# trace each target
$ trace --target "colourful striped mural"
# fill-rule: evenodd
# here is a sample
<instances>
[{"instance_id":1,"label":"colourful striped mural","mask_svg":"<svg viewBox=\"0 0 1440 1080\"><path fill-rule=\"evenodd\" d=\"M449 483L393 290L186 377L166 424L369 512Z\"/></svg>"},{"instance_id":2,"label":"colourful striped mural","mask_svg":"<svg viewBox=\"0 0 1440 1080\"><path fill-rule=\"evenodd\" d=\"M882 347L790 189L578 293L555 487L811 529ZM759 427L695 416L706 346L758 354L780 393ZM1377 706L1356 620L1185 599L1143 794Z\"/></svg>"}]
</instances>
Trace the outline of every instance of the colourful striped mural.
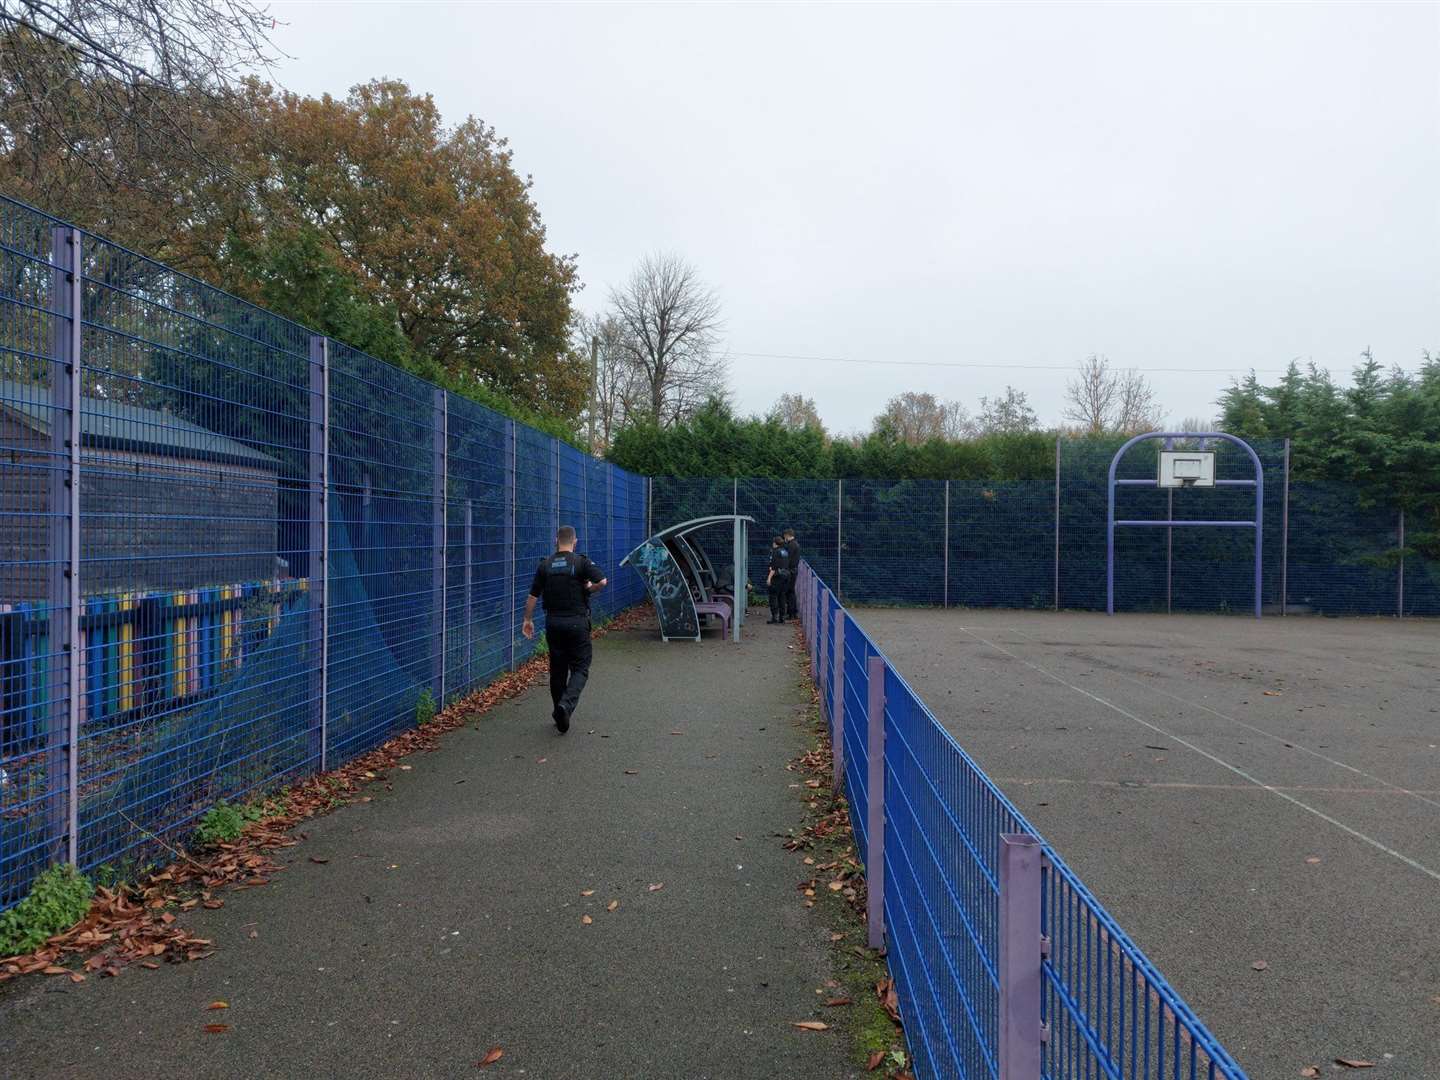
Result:
<instances>
[{"instance_id":1,"label":"colourful striped mural","mask_svg":"<svg viewBox=\"0 0 1440 1080\"><path fill-rule=\"evenodd\" d=\"M284 607L295 593L308 591L307 579L256 582L177 592L138 592L86 598L80 623L85 679L79 706L82 725L121 723L133 718L160 714L210 695L277 626ZM38 748L44 739L50 682L49 609L45 604L0 604L0 740L8 753Z\"/></svg>"}]
</instances>

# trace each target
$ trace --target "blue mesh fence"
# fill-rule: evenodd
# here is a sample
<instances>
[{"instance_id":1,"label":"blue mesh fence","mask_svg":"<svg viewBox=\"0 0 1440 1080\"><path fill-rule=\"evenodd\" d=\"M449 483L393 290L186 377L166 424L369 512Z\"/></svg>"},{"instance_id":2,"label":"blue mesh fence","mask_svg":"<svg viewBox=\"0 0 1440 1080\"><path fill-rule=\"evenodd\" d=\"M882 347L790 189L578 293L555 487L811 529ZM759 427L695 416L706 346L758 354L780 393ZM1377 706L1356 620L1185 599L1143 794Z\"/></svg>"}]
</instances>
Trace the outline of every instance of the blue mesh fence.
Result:
<instances>
[{"instance_id":1,"label":"blue mesh fence","mask_svg":"<svg viewBox=\"0 0 1440 1080\"><path fill-rule=\"evenodd\" d=\"M769 538L785 528L795 528L804 555L849 603L1104 609L1106 604L1107 473L1117 445L1112 441L1061 440L1057 480L996 482L908 480L653 479L652 493L655 528L734 509L753 518L751 568L767 565ZM1255 442L1264 477L1261 602L1269 613L1378 615L1440 616L1440 571L1410 541L1400 543L1400 513L1349 487L1297 481L1288 476L1283 441ZM1253 610L1254 530L1249 528L1145 527L1117 527L1114 548L1117 611L1248 612ZM1254 490L1247 487L1166 490L1121 485L1116 492L1117 520L1254 520ZM1216 446L1216 474L1221 479L1249 480L1255 471L1244 451L1224 442ZM1119 479L1154 479L1157 443L1137 445L1122 462Z\"/></svg>"},{"instance_id":2,"label":"blue mesh fence","mask_svg":"<svg viewBox=\"0 0 1440 1080\"><path fill-rule=\"evenodd\" d=\"M597 612L611 614L644 595L638 576L617 564L626 541L644 538L647 483L519 423L108 242L0 197L0 763L0 910L18 901L45 865L72 859L83 868L153 857L162 838L183 838L206 809L341 763L413 724L426 694L438 706L483 685L534 650L518 629L534 566L551 548L556 525L570 521L612 580Z\"/></svg>"},{"instance_id":3,"label":"blue mesh fence","mask_svg":"<svg viewBox=\"0 0 1440 1080\"><path fill-rule=\"evenodd\" d=\"M869 860L875 843L882 852L884 933L914 1073L925 1080L954 1077L999 1079L1003 1017L1010 1016L1040 1063L1044 1080L1242 1080L1245 1074L1054 850L1040 838L1041 870L1032 883L1031 911L1038 909L1032 979L1010 983L1001 962L1002 907L1016 911L1018 885L1006 881L1002 867L1002 836L1038 834L947 731L846 612L838 662L844 664L842 722L844 781L859 851ZM838 602L826 584L806 568L801 577L802 615L813 671L826 672L836 647L832 629ZM869 787L869 689L866 663L873 656L883 660L883 792ZM834 731L835 695L822 683L819 687L823 715ZM875 812L884 836L872 836L866 827Z\"/></svg>"}]
</instances>

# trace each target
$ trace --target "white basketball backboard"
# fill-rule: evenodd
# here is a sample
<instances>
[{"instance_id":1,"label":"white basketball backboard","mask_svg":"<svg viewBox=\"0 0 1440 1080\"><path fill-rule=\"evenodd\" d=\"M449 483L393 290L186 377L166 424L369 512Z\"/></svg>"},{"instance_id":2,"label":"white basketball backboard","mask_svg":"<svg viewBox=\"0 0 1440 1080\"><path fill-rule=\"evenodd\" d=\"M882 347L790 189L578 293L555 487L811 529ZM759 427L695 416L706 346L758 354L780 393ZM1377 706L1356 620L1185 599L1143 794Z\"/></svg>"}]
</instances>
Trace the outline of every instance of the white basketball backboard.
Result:
<instances>
[{"instance_id":1,"label":"white basketball backboard","mask_svg":"<svg viewBox=\"0 0 1440 1080\"><path fill-rule=\"evenodd\" d=\"M1214 451L1182 451L1162 450L1159 454L1157 485L1162 488L1189 487L1213 487L1215 483L1214 470Z\"/></svg>"}]
</instances>

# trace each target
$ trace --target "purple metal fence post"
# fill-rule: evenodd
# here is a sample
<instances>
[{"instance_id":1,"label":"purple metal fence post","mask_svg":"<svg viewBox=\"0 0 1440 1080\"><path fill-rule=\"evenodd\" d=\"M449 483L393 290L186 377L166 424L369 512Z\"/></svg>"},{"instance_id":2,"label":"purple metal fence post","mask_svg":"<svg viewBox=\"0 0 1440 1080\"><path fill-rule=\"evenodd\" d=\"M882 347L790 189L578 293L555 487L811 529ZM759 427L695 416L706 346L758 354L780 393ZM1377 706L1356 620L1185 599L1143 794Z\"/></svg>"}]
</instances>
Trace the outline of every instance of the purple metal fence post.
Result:
<instances>
[{"instance_id":1,"label":"purple metal fence post","mask_svg":"<svg viewBox=\"0 0 1440 1080\"><path fill-rule=\"evenodd\" d=\"M844 779L844 688L845 658L844 629L845 613L843 608L837 605L834 614L834 628L832 636L832 687L831 732L833 769L832 786L833 796L837 798L845 794Z\"/></svg>"},{"instance_id":2,"label":"purple metal fence post","mask_svg":"<svg viewBox=\"0 0 1440 1080\"><path fill-rule=\"evenodd\" d=\"M1042 1050L1045 1034L1041 1011L1043 989L1041 904L1042 894L1040 842L1029 834L1005 834L1001 836L999 888L999 1018L998 1047L999 1080L1037 1080L1041 1076Z\"/></svg>"},{"instance_id":3,"label":"purple metal fence post","mask_svg":"<svg viewBox=\"0 0 1440 1080\"><path fill-rule=\"evenodd\" d=\"M52 229L52 285L53 336L50 367L50 457L47 614L49 666L46 753L47 834L53 857L74 864L78 855L78 799L79 709L84 686L80 625L82 600L81 581L80 474L82 415L83 240L80 231L66 226ZM66 777L66 799L56 798L60 776Z\"/></svg>"},{"instance_id":4,"label":"purple metal fence post","mask_svg":"<svg viewBox=\"0 0 1440 1080\"><path fill-rule=\"evenodd\" d=\"M474 683L473 660L473 639L474 635L473 606L474 517L473 508L473 499L467 499L465 503L464 548L464 590L465 684L465 689L469 690Z\"/></svg>"},{"instance_id":5,"label":"purple metal fence post","mask_svg":"<svg viewBox=\"0 0 1440 1080\"><path fill-rule=\"evenodd\" d=\"M1054 610L1058 611L1060 606L1060 496L1061 474L1061 440L1057 435L1055 453L1054 523L1053 605Z\"/></svg>"},{"instance_id":6,"label":"purple metal fence post","mask_svg":"<svg viewBox=\"0 0 1440 1080\"><path fill-rule=\"evenodd\" d=\"M818 624L817 633L818 675L815 683L820 691L820 704L822 717L828 724L830 717L830 711L826 706L824 689L830 676L830 667L831 651L826 640L826 628L829 621L829 604L821 594L821 617Z\"/></svg>"},{"instance_id":7,"label":"purple metal fence post","mask_svg":"<svg viewBox=\"0 0 1440 1080\"><path fill-rule=\"evenodd\" d=\"M867 802L865 872L867 899L867 927L869 948L876 949L883 948L885 931L884 906L885 887L884 862L885 792L885 684L886 664L883 657L876 655L867 657L868 698L867 703Z\"/></svg>"},{"instance_id":8,"label":"purple metal fence post","mask_svg":"<svg viewBox=\"0 0 1440 1080\"><path fill-rule=\"evenodd\" d=\"M516 471L516 421L506 420L506 496L504 516L505 528L505 602L508 609L508 625L507 640L504 653L504 662L507 670L515 670L516 629L516 598L515 594L517 554L515 536L518 479Z\"/></svg>"},{"instance_id":9,"label":"purple metal fence post","mask_svg":"<svg viewBox=\"0 0 1440 1080\"><path fill-rule=\"evenodd\" d=\"M445 654L446 636L447 503L448 409L447 393L437 387L434 391L433 428L432 498L433 526L432 549L433 568L432 595L436 606L434 614L435 634L435 656L433 664L433 682L436 689L436 705L439 710L445 707L446 658Z\"/></svg>"},{"instance_id":10,"label":"purple metal fence post","mask_svg":"<svg viewBox=\"0 0 1440 1080\"><path fill-rule=\"evenodd\" d=\"M328 609L329 584L328 563L329 540L328 487L329 342L326 337L316 335L310 339L310 402L309 477L310 481L309 546L309 581L310 635L317 651L311 686L317 723L311 734L310 752L320 772L326 771L328 756ZM361 545L368 543L367 534L362 534ZM368 476L366 504L368 510Z\"/></svg>"}]
</instances>

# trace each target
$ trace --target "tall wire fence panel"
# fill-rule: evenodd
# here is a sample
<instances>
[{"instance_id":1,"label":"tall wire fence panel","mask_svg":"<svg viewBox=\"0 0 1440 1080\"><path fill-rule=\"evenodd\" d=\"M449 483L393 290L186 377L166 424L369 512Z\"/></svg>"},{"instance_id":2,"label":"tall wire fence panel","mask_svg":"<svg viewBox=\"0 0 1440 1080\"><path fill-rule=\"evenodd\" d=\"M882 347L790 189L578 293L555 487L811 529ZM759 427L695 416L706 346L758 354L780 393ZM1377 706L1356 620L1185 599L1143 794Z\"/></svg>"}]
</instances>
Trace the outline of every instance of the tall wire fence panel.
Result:
<instances>
[{"instance_id":1,"label":"tall wire fence panel","mask_svg":"<svg viewBox=\"0 0 1440 1080\"><path fill-rule=\"evenodd\" d=\"M1117 446L1113 441L1060 439L1053 478L1025 481L697 479L653 478L652 495L656 526L732 511L753 516L751 567L767 565L770 537L787 528L796 530L805 557L847 602L975 607L1106 609L1108 471ZM1397 508L1381 506L1361 488L1294 480L1294 461L1283 440L1259 440L1251 444L1261 461L1264 490L1261 538L1263 607L1272 614L1440 616L1440 562L1425 556L1435 542L1424 520L1409 520ZM1115 610L1143 612L1249 612L1253 610L1255 537L1253 528L1121 527L1115 533ZM1174 489L1127 485L1115 489L1118 520L1247 521L1255 519L1254 488L1234 486ZM1224 442L1214 445L1218 478L1250 480L1255 470L1243 450ZM1138 446L1121 461L1121 480L1155 479L1157 443Z\"/></svg>"},{"instance_id":2,"label":"tall wire fence panel","mask_svg":"<svg viewBox=\"0 0 1440 1080\"><path fill-rule=\"evenodd\" d=\"M65 861L124 872L187 834L212 806L280 786L358 755L524 660L536 646L519 633L534 567L552 548L557 525L571 523L613 584L595 603L602 617L642 598L643 583L617 559L645 535L647 481L353 349L23 205L0 198L0 815L0 910L15 904L45 866Z\"/></svg>"},{"instance_id":3,"label":"tall wire fence panel","mask_svg":"<svg viewBox=\"0 0 1440 1080\"><path fill-rule=\"evenodd\" d=\"M843 788L866 873L868 902L883 909L883 933L914 1073L925 1080L958 1077L999 1080L1006 1055L1027 1052L1039 1072L1016 1072L1056 1080L1244 1080L1245 1073L1073 872L943 726L808 564L800 572L801 614L824 719L841 744ZM1034 839L1041 856L1032 879L1007 875L1002 850L1014 838ZM1029 947L1017 960L1005 954L1006 921L1032 916L1018 937ZM879 783L872 783L871 754L884 756ZM840 699L827 683L841 664ZM883 678L878 697L868 680ZM836 612L844 628L835 634Z\"/></svg>"}]
</instances>

